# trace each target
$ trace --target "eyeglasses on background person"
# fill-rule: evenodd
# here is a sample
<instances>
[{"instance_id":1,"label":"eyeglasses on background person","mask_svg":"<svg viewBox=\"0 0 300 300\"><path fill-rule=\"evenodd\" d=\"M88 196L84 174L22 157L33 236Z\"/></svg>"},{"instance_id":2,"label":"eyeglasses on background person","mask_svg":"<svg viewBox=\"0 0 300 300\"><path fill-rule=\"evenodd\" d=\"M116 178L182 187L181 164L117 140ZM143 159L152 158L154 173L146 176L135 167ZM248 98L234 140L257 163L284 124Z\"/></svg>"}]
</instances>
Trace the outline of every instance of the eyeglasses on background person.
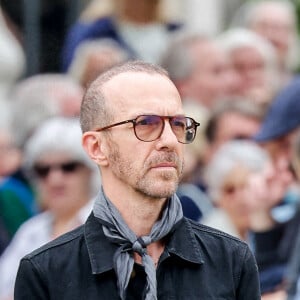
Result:
<instances>
[{"instance_id":1,"label":"eyeglasses on background person","mask_svg":"<svg viewBox=\"0 0 300 300\"><path fill-rule=\"evenodd\" d=\"M36 163L33 167L33 171L35 176L41 179L46 179L53 170L59 170L63 173L66 174L70 174L75 172L83 165L81 162L75 161L69 161L64 163L56 164L46 164Z\"/></svg>"},{"instance_id":2,"label":"eyeglasses on background person","mask_svg":"<svg viewBox=\"0 0 300 300\"><path fill-rule=\"evenodd\" d=\"M32 134L25 144L22 165L22 169L34 190L38 190L47 178L48 174L59 174L64 177L61 181L61 185L64 185L64 180L68 180L68 183L74 182L86 173L90 171L92 172L91 180L89 185L91 196L97 195L101 180L97 167L84 150L81 143L82 133L78 118L70 118L57 116L50 118L42 123ZM49 167L49 171L41 170L36 167ZM40 201L41 196L40 192L36 194ZM64 164L72 163L68 166ZM65 165L60 168L59 165ZM60 178L56 176L55 178Z\"/></svg>"},{"instance_id":3,"label":"eyeglasses on background person","mask_svg":"<svg viewBox=\"0 0 300 300\"><path fill-rule=\"evenodd\" d=\"M139 140L146 142L151 142L155 140L159 139L163 132L165 125L166 118L169 122L173 132L180 143L187 144L191 143L194 139L196 135L197 128L200 124L192 118L181 115L173 116L144 115L140 115L133 119L127 120L112 124L101 128L97 128L93 130L98 132L106 130L113 127L129 123L132 123L135 135Z\"/></svg>"}]
</instances>

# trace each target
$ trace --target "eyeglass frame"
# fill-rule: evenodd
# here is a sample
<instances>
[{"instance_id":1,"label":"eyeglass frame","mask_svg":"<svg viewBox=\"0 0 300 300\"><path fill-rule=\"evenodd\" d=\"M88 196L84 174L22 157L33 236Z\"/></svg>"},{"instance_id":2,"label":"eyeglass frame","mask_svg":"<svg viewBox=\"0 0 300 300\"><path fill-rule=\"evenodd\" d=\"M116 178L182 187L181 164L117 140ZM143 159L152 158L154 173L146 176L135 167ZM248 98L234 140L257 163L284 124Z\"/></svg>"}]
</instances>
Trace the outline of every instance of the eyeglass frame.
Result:
<instances>
[{"instance_id":1,"label":"eyeglass frame","mask_svg":"<svg viewBox=\"0 0 300 300\"><path fill-rule=\"evenodd\" d=\"M195 131L193 138L191 141L186 143L179 141L174 131L172 130L177 139L178 142L184 144L188 144L193 142L196 136L197 131L197 127L200 126L200 123L195 121L193 118L184 116L184 115L167 116L163 116L151 114L141 114L143 115L138 115L136 118L123 121L112 124L104 127L93 129L92 131L100 132L111 128L117 126L125 124L132 123L133 127L134 133L137 139L144 142L151 142L156 140L160 138L164 130L165 126L165 121L167 118L172 129L172 127L171 122L170 124L171 119L178 117L184 117L185 119L189 119L192 121L193 127L187 127L187 129L193 128ZM162 128L160 133L157 138L154 139L149 141L141 140L143 139L139 138L136 132L136 123L138 118L142 117L144 116L150 116L159 117L163 122Z\"/></svg>"}]
</instances>

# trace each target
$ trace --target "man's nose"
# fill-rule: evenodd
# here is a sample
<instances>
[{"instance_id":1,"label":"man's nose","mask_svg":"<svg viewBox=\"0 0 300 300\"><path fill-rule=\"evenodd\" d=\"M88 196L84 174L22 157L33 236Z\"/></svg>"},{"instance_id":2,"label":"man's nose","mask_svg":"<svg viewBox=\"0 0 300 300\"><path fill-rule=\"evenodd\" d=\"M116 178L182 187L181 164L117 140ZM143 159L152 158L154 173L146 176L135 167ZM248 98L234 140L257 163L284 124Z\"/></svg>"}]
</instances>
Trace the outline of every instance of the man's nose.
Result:
<instances>
[{"instance_id":1,"label":"man's nose","mask_svg":"<svg viewBox=\"0 0 300 300\"><path fill-rule=\"evenodd\" d=\"M163 131L159 139L159 142L164 146L170 147L175 146L179 143L175 134L174 131L173 131L169 121L167 120L165 120L164 127Z\"/></svg>"}]
</instances>

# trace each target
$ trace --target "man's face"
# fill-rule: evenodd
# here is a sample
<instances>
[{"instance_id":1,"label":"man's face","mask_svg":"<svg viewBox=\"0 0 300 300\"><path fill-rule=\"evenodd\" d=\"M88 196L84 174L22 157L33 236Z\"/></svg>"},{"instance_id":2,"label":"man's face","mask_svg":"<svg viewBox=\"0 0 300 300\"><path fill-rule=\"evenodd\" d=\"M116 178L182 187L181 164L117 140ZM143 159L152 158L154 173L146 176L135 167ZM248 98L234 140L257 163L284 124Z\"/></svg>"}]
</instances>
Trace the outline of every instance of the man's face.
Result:
<instances>
[{"instance_id":1,"label":"man's face","mask_svg":"<svg viewBox=\"0 0 300 300\"><path fill-rule=\"evenodd\" d=\"M293 144L296 137L299 132L299 129L297 129L279 138L262 143L263 147L267 150L271 157L274 162L279 161L277 160L283 159L289 162L291 161L292 157Z\"/></svg>"},{"instance_id":2,"label":"man's face","mask_svg":"<svg viewBox=\"0 0 300 300\"><path fill-rule=\"evenodd\" d=\"M226 142L230 140L239 139L249 139L258 132L260 125L260 121L256 119L240 114L236 112L228 112L223 114L218 121L215 138L211 145L210 152L213 153L222 145Z\"/></svg>"},{"instance_id":3,"label":"man's face","mask_svg":"<svg viewBox=\"0 0 300 300\"><path fill-rule=\"evenodd\" d=\"M194 64L194 70L191 76L187 80L187 95L183 95L183 97L195 99L207 107L211 107L215 101L222 97L227 93L230 81L228 69L228 64L224 53L221 52L213 42L208 41L206 42L200 42L191 47L191 55L193 56Z\"/></svg>"},{"instance_id":4,"label":"man's face","mask_svg":"<svg viewBox=\"0 0 300 300\"><path fill-rule=\"evenodd\" d=\"M236 72L239 78L239 95L249 95L252 89L262 88L266 85L267 79L266 65L263 57L260 53L255 47L255 45L252 47L245 47L239 48L231 52L231 58L232 66Z\"/></svg>"},{"instance_id":5,"label":"man's face","mask_svg":"<svg viewBox=\"0 0 300 300\"><path fill-rule=\"evenodd\" d=\"M263 148L268 152L272 159L274 166L276 170L278 179L282 183L283 189L282 187L283 192L288 185L294 180L294 176L290 169L292 161L293 144L296 137L299 132L299 129L297 129L284 136L279 138L262 143Z\"/></svg>"},{"instance_id":6,"label":"man's face","mask_svg":"<svg viewBox=\"0 0 300 300\"><path fill-rule=\"evenodd\" d=\"M77 162L77 160L69 156L67 153L59 151L52 151L44 153L36 162L34 166L44 169L50 169L45 173L40 176L38 172L36 175L36 186L42 206L52 211L56 215L64 215L76 211L84 205L85 205L90 198L91 186L90 182L91 178L91 170L83 164ZM63 167L69 165L68 169L66 172Z\"/></svg>"},{"instance_id":7,"label":"man's face","mask_svg":"<svg viewBox=\"0 0 300 300\"><path fill-rule=\"evenodd\" d=\"M278 204L281 199L283 191L282 183L278 180L278 175L271 161L266 161L262 168L259 172L254 172L250 174L248 188L249 186L249 194L251 198L257 203L256 209L261 210L268 212L273 207Z\"/></svg>"},{"instance_id":8,"label":"man's face","mask_svg":"<svg viewBox=\"0 0 300 300\"><path fill-rule=\"evenodd\" d=\"M275 5L270 3L271 4L265 4L261 6L256 16L251 25L252 29L270 41L274 46L278 54L279 58L281 62L285 62L292 41L294 37L295 32L295 28L294 21L290 14L280 6Z\"/></svg>"},{"instance_id":9,"label":"man's face","mask_svg":"<svg viewBox=\"0 0 300 300\"><path fill-rule=\"evenodd\" d=\"M108 163L106 167L102 169L102 175L104 187L106 182L110 185L116 186L131 192L136 192L151 198L163 198L168 197L174 193L176 189L182 173L183 165L183 153L184 149L183 144L179 143L170 126L168 120L166 120L164 130L160 138L151 142L144 142L137 139L134 132L132 123L114 127L110 130L109 134L104 135L109 149L107 156ZM135 118L139 115L146 114L153 114L163 116L171 116L183 114L180 97L174 85L165 77L158 75L151 75L144 73L127 72L117 76L106 84L104 88L104 94L114 112L114 122L118 122Z\"/></svg>"},{"instance_id":10,"label":"man's face","mask_svg":"<svg viewBox=\"0 0 300 300\"><path fill-rule=\"evenodd\" d=\"M227 175L224 181L221 191L220 198L218 202L221 208L225 210L232 220L238 230L244 230L249 228L250 224L250 217L256 205L253 199L249 194L248 188L248 184L250 173L248 169L242 165L237 164Z\"/></svg>"}]
</instances>

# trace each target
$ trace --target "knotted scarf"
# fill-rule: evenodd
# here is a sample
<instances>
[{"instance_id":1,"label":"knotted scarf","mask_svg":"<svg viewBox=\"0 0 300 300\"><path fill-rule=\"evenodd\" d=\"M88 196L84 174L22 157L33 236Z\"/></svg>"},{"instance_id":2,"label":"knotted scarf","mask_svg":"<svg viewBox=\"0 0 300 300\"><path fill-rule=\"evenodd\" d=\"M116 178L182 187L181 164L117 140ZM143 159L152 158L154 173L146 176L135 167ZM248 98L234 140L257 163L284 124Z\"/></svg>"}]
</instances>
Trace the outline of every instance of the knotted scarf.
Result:
<instances>
[{"instance_id":1,"label":"knotted scarf","mask_svg":"<svg viewBox=\"0 0 300 300\"><path fill-rule=\"evenodd\" d=\"M119 245L119 247L114 255L114 268L118 278L118 283L119 293L122 300L125 300L126 296L126 291L134 265L134 258L131 252L136 252L141 256L147 279L145 300L153 300L157 299L157 291L156 268L152 259L147 252L147 245L159 240L166 236L172 229L177 222L182 219L183 216L181 204L179 198L174 194L168 201L162 213L162 217L155 223L149 235L145 236L137 237L133 231L128 227L117 209L105 195L102 188L96 199L93 211L95 216L101 220L104 233L110 240Z\"/></svg>"}]
</instances>

